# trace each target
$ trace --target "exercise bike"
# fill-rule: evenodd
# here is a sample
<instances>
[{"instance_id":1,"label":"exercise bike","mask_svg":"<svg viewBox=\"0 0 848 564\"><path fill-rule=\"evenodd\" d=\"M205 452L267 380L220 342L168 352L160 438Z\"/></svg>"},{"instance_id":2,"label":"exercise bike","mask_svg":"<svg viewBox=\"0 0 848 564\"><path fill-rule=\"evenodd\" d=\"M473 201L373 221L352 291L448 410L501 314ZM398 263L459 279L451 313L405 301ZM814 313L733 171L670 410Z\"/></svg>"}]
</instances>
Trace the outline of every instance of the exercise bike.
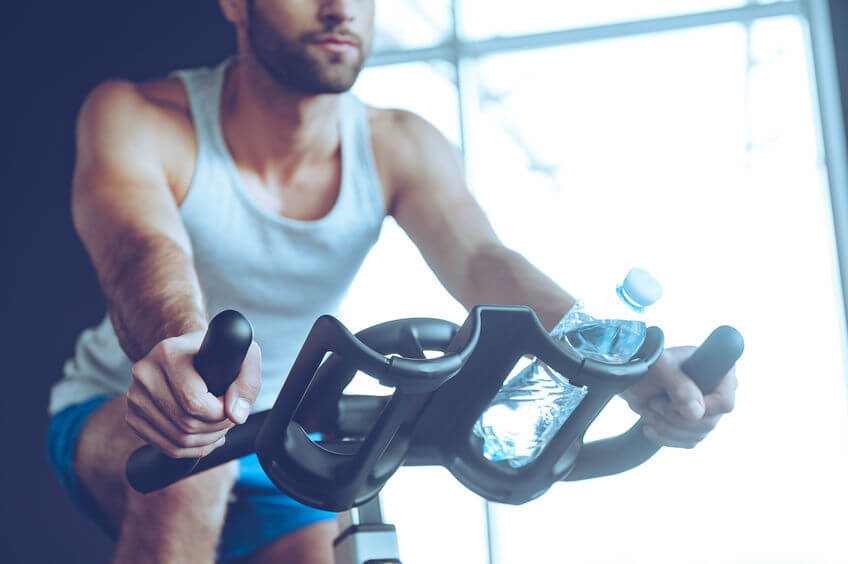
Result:
<instances>
[{"instance_id":1,"label":"exercise bike","mask_svg":"<svg viewBox=\"0 0 848 564\"><path fill-rule=\"evenodd\" d=\"M661 448L643 436L641 420L619 436L583 443L585 432L610 399L643 377L663 352L664 338L661 329L649 326L642 346L628 363L615 365L584 357L566 341L554 341L527 306L474 306L462 327L441 319L415 318L386 322L353 334L331 315L319 316L307 337L272 409L255 413L228 433L225 444L201 459L171 459L150 445L139 449L127 461L127 478L132 487L144 493L160 489L191 475L255 452L266 474L282 492L304 504L340 513L340 533L333 543L336 564L400 564L395 526L383 522L378 493L400 466L443 465L466 487L489 501L518 505L539 497L556 482L582 480L620 473L641 465ZM533 462L519 468L485 458L481 439L471 430L521 357L529 353L568 378L574 386L587 386L588 393ZM250 324L240 313L228 309L212 319L194 363L212 393L221 396L237 375L253 336ZM711 392L743 353L742 335L729 326L718 327L681 367L705 394ZM346 395L342 392L359 370L395 390L391 396ZM322 435L319 441L309 437L314 431ZM442 353L429 359L426 351Z\"/></svg>"}]
</instances>

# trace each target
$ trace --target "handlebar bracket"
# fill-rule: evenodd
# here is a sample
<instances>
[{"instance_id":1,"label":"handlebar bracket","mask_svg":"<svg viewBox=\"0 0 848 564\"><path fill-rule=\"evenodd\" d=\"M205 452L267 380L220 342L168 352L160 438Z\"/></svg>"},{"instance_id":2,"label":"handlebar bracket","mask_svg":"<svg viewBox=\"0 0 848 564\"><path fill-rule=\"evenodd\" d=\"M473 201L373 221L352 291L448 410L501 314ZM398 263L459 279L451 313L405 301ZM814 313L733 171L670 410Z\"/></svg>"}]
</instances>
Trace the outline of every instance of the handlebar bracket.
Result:
<instances>
[{"instance_id":1,"label":"handlebar bracket","mask_svg":"<svg viewBox=\"0 0 848 564\"><path fill-rule=\"evenodd\" d=\"M628 363L614 365L586 359L566 341L553 340L528 306L474 306L461 328L445 320L426 318L401 319L376 325L353 335L333 316L325 315L316 320L271 411L255 413L228 434L226 444L193 465L163 459L153 447L142 447L128 459L127 476L134 488L146 492L161 488L181 478L255 451L267 475L280 490L300 502L325 510L343 511L372 500L401 465L443 465L465 486L488 500L519 505L542 495L557 480L579 480L619 473L643 463L660 448L641 434L641 421L619 436L583 444L585 432L612 397L631 386L648 372L663 352L664 336L658 327L648 327L643 345ZM484 458L482 440L471 431L476 421L489 405L521 357L531 354L578 386L588 388L584 398L535 459L520 469ZM715 330L681 367L705 393L710 393L743 352L742 336L733 328L724 325ZM344 395L343 391L359 371L395 389L390 397ZM322 433L321 441L311 440L309 430ZM440 351L441 357L427 358L425 351Z\"/></svg>"}]
</instances>

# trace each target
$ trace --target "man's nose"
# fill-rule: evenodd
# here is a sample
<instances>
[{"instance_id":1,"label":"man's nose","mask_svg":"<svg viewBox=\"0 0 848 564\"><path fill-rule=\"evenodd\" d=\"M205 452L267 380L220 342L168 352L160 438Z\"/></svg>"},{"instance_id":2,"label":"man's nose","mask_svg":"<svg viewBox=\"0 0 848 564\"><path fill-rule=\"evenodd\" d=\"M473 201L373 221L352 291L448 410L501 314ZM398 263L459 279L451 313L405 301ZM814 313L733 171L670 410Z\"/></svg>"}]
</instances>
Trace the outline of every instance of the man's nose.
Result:
<instances>
[{"instance_id":1,"label":"man's nose","mask_svg":"<svg viewBox=\"0 0 848 564\"><path fill-rule=\"evenodd\" d=\"M318 15L319 21L330 27L355 20L357 6L360 2L348 0L322 0L320 4Z\"/></svg>"}]
</instances>

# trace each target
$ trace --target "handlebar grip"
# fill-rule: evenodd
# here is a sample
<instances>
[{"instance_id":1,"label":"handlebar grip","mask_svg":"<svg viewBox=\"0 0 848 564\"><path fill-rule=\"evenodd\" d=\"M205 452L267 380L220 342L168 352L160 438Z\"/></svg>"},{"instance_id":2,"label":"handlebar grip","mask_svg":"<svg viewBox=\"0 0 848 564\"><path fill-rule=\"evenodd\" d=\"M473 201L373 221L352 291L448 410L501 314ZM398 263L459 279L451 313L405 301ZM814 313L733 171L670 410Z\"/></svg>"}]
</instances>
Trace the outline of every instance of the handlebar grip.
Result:
<instances>
[{"instance_id":1,"label":"handlebar grip","mask_svg":"<svg viewBox=\"0 0 848 564\"><path fill-rule=\"evenodd\" d=\"M742 355L744 348L744 341L740 333L732 327L725 325L717 328L711 333L703 343L681 366L681 370L694 381L705 395L711 393L718 385L724 376Z\"/></svg>"},{"instance_id":2,"label":"handlebar grip","mask_svg":"<svg viewBox=\"0 0 848 564\"><path fill-rule=\"evenodd\" d=\"M626 432L617 436L586 443L581 450L574 468L564 480L569 481L581 480L617 474L634 468L647 460L662 447L643 436L643 424L641 419ZM681 370L694 381L705 395L713 391L743 353L744 341L740 333L730 326L717 327L681 366Z\"/></svg>"},{"instance_id":3,"label":"handlebar grip","mask_svg":"<svg viewBox=\"0 0 848 564\"><path fill-rule=\"evenodd\" d=\"M240 313L234 310L225 310L216 315L210 323L199 350L193 361L194 367L206 383L209 391L217 397L222 396L237 377L239 373L253 338L252 328L248 320Z\"/></svg>"},{"instance_id":4,"label":"handlebar grip","mask_svg":"<svg viewBox=\"0 0 848 564\"><path fill-rule=\"evenodd\" d=\"M236 310L225 310L216 315L210 322L200 348L193 361L194 367L206 383L209 391L219 397L223 395L232 382L236 379L253 338L252 328L248 320ZM191 474L200 459L188 458L171 458L149 444L133 452L127 460L126 473L129 484L136 490L142 493L148 493L165 487Z\"/></svg>"}]
</instances>

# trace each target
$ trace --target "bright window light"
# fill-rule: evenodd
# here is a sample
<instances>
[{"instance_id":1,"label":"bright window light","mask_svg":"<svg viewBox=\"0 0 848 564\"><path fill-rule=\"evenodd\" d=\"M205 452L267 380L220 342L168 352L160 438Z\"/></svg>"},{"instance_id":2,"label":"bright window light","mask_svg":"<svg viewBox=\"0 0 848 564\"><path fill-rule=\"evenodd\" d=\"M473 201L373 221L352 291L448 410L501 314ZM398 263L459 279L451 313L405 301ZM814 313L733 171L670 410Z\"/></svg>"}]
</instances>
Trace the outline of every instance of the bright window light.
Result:
<instances>
[{"instance_id":1,"label":"bright window light","mask_svg":"<svg viewBox=\"0 0 848 564\"><path fill-rule=\"evenodd\" d=\"M558 484L536 501L518 507L495 505L492 527L493 550L489 561L484 503L439 468L402 469L383 492L387 520L397 525L403 563L626 562L630 563L835 562L844 553L844 507L848 506L848 413L844 322L826 174L821 153L804 17L788 16L491 55L461 61L461 101L457 92L456 71L448 62L425 61L366 69L354 90L369 104L410 109L430 120L457 146L464 131L468 184L502 239L575 296L603 302L631 266L647 268L662 282L666 294L647 314L665 333L668 346L700 343L716 325L734 324L746 338L746 351L738 367L737 407L695 450L664 449L644 465L623 475L584 482ZM389 218L377 246L366 260L339 313L352 331L392 319L422 315L463 322L466 310L446 293L403 231ZM468 39L572 27L606 22L735 7L743 1L524 3L525 18L510 18L516 3L459 1ZM591 440L626 430L636 419L622 400L615 400L586 438ZM365 376L350 391L369 394L373 386Z\"/></svg>"},{"instance_id":2,"label":"bright window light","mask_svg":"<svg viewBox=\"0 0 848 564\"><path fill-rule=\"evenodd\" d=\"M378 52L392 49L421 47L441 43L447 36L451 27L450 0L380 0L376 2L374 47Z\"/></svg>"},{"instance_id":3,"label":"bright window light","mask_svg":"<svg viewBox=\"0 0 848 564\"><path fill-rule=\"evenodd\" d=\"M593 0L589 2L552 2L548 0L523 0L519 9L515 2L507 0L464 0L460 2L462 27L466 37L475 39L545 32L589 26L616 23L631 20L670 16L739 7L746 4L748 0L641 0L637 2L630 0Z\"/></svg>"}]
</instances>

